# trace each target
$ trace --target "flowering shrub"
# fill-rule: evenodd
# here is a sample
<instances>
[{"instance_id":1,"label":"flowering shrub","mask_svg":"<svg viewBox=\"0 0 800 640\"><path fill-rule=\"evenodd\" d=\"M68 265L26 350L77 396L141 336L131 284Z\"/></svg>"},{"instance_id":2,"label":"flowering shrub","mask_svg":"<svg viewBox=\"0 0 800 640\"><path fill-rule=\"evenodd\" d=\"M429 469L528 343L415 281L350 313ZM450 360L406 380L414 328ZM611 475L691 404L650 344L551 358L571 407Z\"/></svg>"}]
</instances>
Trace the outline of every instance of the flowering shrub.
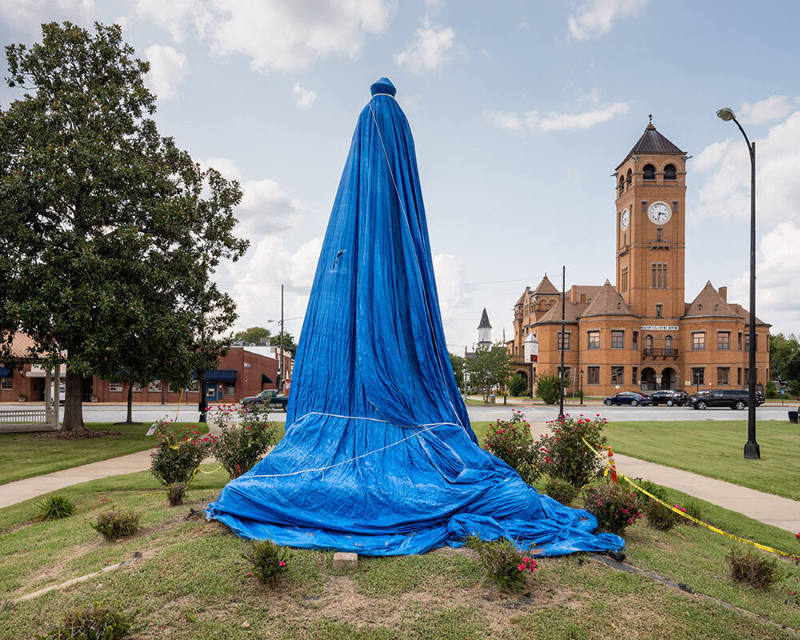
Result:
<instances>
[{"instance_id":1,"label":"flowering shrub","mask_svg":"<svg viewBox=\"0 0 800 640\"><path fill-rule=\"evenodd\" d=\"M112 541L124 537L132 536L136 531L138 527L140 518L139 514L131 511L123 511L112 510L99 514L96 521L89 524L107 540Z\"/></svg>"},{"instance_id":2,"label":"flowering shrub","mask_svg":"<svg viewBox=\"0 0 800 640\"><path fill-rule=\"evenodd\" d=\"M495 582L502 590L509 591L521 590L526 585L526 578L536 569L536 560L531 557L531 547L524 551L520 551L511 540L505 538L494 541L484 541L475 536L469 536L465 541L466 546L477 553L488 578Z\"/></svg>"},{"instance_id":3,"label":"flowering shrub","mask_svg":"<svg viewBox=\"0 0 800 640\"><path fill-rule=\"evenodd\" d=\"M620 534L629 526L642 517L639 500L636 494L625 490L620 484L603 482L587 487L584 491L584 509L597 517L599 530Z\"/></svg>"},{"instance_id":4,"label":"flowering shrub","mask_svg":"<svg viewBox=\"0 0 800 640\"><path fill-rule=\"evenodd\" d=\"M556 478L551 476L547 480L545 487L545 493L552 498L563 504L568 506L579 492L579 488L560 478Z\"/></svg>"},{"instance_id":5,"label":"flowering shrub","mask_svg":"<svg viewBox=\"0 0 800 640\"><path fill-rule=\"evenodd\" d=\"M703 519L701 507L696 502L690 501L681 507L682 510L689 515L699 520ZM680 523L692 526L700 526L696 523L686 518L680 518Z\"/></svg>"},{"instance_id":6,"label":"flowering shrub","mask_svg":"<svg viewBox=\"0 0 800 640\"><path fill-rule=\"evenodd\" d=\"M491 425L484 441L484 448L516 470L527 483L532 484L541 474L537 461L529 425L523 413L517 410L512 410L512 417L510 421L503 421L499 419Z\"/></svg>"},{"instance_id":7,"label":"flowering shrub","mask_svg":"<svg viewBox=\"0 0 800 640\"><path fill-rule=\"evenodd\" d=\"M643 511L649 524L654 528L665 531L670 529L676 524L681 517L670 509L660 504L645 494L640 494L640 500ZM649 493L666 502L669 500L666 491L661 487L649 481L640 479L636 479L636 484ZM686 510L676 505L676 508Z\"/></svg>"},{"instance_id":8,"label":"flowering shrub","mask_svg":"<svg viewBox=\"0 0 800 640\"><path fill-rule=\"evenodd\" d=\"M276 441L276 429L267 421L268 409L264 407L251 407L243 406L232 411L227 409L214 411L211 418L220 426L221 434L212 442L211 449L216 458L228 472L231 478L238 477L253 467Z\"/></svg>"},{"instance_id":9,"label":"flowering shrub","mask_svg":"<svg viewBox=\"0 0 800 640\"><path fill-rule=\"evenodd\" d=\"M247 575L255 575L263 584L274 583L280 574L287 570L287 561L290 556L288 549L278 545L269 540L254 540L249 543L249 549L242 555L252 566L252 571Z\"/></svg>"},{"instance_id":10,"label":"flowering shrub","mask_svg":"<svg viewBox=\"0 0 800 640\"><path fill-rule=\"evenodd\" d=\"M783 574L775 558L770 558L761 553L755 552L750 549L743 551L733 546L727 557L730 577L735 581L745 583L753 588L766 589L774 583L782 578Z\"/></svg>"},{"instance_id":11,"label":"flowering shrub","mask_svg":"<svg viewBox=\"0 0 800 640\"><path fill-rule=\"evenodd\" d=\"M128 637L132 621L126 614L114 607L106 606L95 603L92 607L67 614L63 622L44 636L39 636L44 640L121 640Z\"/></svg>"},{"instance_id":12,"label":"flowering shrub","mask_svg":"<svg viewBox=\"0 0 800 640\"><path fill-rule=\"evenodd\" d=\"M160 438L157 450L151 455L151 471L168 489L168 500L172 506L182 504L183 495L201 462L207 456L210 446L214 440L214 436L202 435L196 426L184 427L176 433L166 428L166 422L160 421L155 433Z\"/></svg>"},{"instance_id":13,"label":"flowering shrub","mask_svg":"<svg viewBox=\"0 0 800 640\"><path fill-rule=\"evenodd\" d=\"M602 432L606 420L597 414L595 418L589 418L582 415L575 418L568 414L563 417L547 423L552 433L542 436L534 445L534 455L546 473L552 477L562 479L579 488L591 481L602 467L602 462L583 442L582 437L596 450L603 448L607 441Z\"/></svg>"}]
</instances>

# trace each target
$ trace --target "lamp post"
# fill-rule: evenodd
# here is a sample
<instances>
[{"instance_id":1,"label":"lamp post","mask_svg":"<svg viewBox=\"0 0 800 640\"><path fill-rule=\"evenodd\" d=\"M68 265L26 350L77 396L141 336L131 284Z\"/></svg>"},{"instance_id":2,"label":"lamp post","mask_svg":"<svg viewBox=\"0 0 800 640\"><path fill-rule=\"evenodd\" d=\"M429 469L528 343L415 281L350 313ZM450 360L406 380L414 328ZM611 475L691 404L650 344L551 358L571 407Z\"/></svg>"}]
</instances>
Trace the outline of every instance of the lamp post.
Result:
<instances>
[{"instance_id":1,"label":"lamp post","mask_svg":"<svg viewBox=\"0 0 800 640\"><path fill-rule=\"evenodd\" d=\"M749 359L748 394L748 439L744 447L744 459L760 459L760 448L756 440L756 405L755 398L756 376L756 333L755 326L756 286L755 279L756 257L756 217L755 194L756 169L755 158L755 142L751 142L743 128L736 118L732 109L726 107L717 110L717 116L724 121L733 121L738 127L745 139L749 153L751 165L751 204L750 231L749 326Z\"/></svg>"},{"instance_id":2,"label":"lamp post","mask_svg":"<svg viewBox=\"0 0 800 640\"><path fill-rule=\"evenodd\" d=\"M580 369L579 373L580 383L579 393L580 397L580 406L583 406L584 402L583 393L583 378L584 374L583 369Z\"/></svg>"}]
</instances>

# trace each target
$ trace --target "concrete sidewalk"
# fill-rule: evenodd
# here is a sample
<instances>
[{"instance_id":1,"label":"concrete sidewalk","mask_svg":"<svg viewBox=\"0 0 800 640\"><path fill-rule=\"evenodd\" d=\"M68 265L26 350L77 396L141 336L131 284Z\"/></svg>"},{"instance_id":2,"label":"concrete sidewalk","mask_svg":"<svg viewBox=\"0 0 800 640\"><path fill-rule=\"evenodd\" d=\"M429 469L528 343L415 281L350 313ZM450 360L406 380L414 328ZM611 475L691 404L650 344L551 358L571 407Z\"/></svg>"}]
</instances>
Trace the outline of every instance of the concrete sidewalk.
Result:
<instances>
[{"instance_id":1,"label":"concrete sidewalk","mask_svg":"<svg viewBox=\"0 0 800 640\"><path fill-rule=\"evenodd\" d=\"M646 479L660 485L678 490L703 500L767 524L795 533L800 532L800 502L779 496L762 492L690 472L620 454L614 453L618 470L632 479L638 477ZM534 439L549 431L545 423L536 423L530 426Z\"/></svg>"}]
</instances>

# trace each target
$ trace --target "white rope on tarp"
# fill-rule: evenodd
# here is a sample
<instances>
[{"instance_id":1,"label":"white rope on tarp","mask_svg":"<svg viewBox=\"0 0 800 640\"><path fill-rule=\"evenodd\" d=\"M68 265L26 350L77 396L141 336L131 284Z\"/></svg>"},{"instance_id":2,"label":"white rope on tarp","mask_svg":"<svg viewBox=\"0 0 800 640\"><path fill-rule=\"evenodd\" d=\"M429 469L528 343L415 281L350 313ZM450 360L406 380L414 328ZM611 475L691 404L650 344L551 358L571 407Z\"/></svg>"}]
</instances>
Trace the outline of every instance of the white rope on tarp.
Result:
<instances>
[{"instance_id":1,"label":"white rope on tarp","mask_svg":"<svg viewBox=\"0 0 800 640\"><path fill-rule=\"evenodd\" d=\"M446 425L460 427L461 425L450 422L440 422L438 423L430 423L422 425L413 425L424 427L424 428L402 439L385 446L337 463L322 467L301 470L287 473L275 474L255 474L246 476L249 478L271 478L286 477L316 472L323 472L336 467L342 466L393 447L420 435L437 427ZM343 415L319 412L309 412L293 423L293 425L301 422L307 417L313 415L339 418L355 420L365 420L379 422L389 424L394 424L388 421L374 418L345 416ZM409 428L410 426L400 428Z\"/></svg>"}]
</instances>

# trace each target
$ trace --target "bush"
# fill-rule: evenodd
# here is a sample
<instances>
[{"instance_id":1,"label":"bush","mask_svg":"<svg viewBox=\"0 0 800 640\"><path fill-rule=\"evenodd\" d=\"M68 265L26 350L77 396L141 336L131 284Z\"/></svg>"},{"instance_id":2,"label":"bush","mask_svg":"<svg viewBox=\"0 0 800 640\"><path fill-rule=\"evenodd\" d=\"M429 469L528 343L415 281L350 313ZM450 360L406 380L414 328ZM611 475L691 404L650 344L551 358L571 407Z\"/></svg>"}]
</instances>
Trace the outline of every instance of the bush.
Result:
<instances>
[{"instance_id":1,"label":"bush","mask_svg":"<svg viewBox=\"0 0 800 640\"><path fill-rule=\"evenodd\" d=\"M136 531L139 525L140 515L134 512L126 511L111 510L99 515L94 523L90 523L92 527L110 541L133 535Z\"/></svg>"},{"instance_id":2,"label":"bush","mask_svg":"<svg viewBox=\"0 0 800 640\"><path fill-rule=\"evenodd\" d=\"M635 493L626 492L618 483L603 482L593 486L587 487L584 491L584 508L598 519L598 529L616 534L621 534L627 526L631 525L638 519L642 517L638 499Z\"/></svg>"},{"instance_id":3,"label":"bush","mask_svg":"<svg viewBox=\"0 0 800 640\"><path fill-rule=\"evenodd\" d=\"M545 493L552 498L564 505L569 505L579 492L579 488L560 478L552 477L548 477L545 487Z\"/></svg>"},{"instance_id":4,"label":"bush","mask_svg":"<svg viewBox=\"0 0 800 640\"><path fill-rule=\"evenodd\" d=\"M699 520L703 519L701 507L697 503L693 502L689 502L682 506L685 513ZM690 520L685 518L681 518L680 521L682 524L686 524L692 526L699 526L698 524Z\"/></svg>"},{"instance_id":5,"label":"bush","mask_svg":"<svg viewBox=\"0 0 800 640\"><path fill-rule=\"evenodd\" d=\"M524 395L527 389L527 384L524 377L519 373L515 373L511 379L509 383L509 394L516 397Z\"/></svg>"},{"instance_id":6,"label":"bush","mask_svg":"<svg viewBox=\"0 0 800 640\"><path fill-rule=\"evenodd\" d=\"M484 448L516 470L525 481L531 485L541 474L537 460L529 425L521 411L513 410L511 421L502 421L498 419L489 429L484 441Z\"/></svg>"},{"instance_id":7,"label":"bush","mask_svg":"<svg viewBox=\"0 0 800 640\"><path fill-rule=\"evenodd\" d=\"M42 519L59 519L71 516L74 511L75 507L74 503L67 497L60 495L51 495L38 504L39 508L42 513Z\"/></svg>"},{"instance_id":8,"label":"bush","mask_svg":"<svg viewBox=\"0 0 800 640\"><path fill-rule=\"evenodd\" d=\"M535 458L545 472L552 477L562 479L579 488L593 480L603 466L602 462L583 442L582 437L596 450L602 449L608 440L601 433L606 420L598 415L593 419L580 416L576 419L568 415L548 423L552 432L540 438L534 445Z\"/></svg>"},{"instance_id":9,"label":"bush","mask_svg":"<svg viewBox=\"0 0 800 640\"><path fill-rule=\"evenodd\" d=\"M536 396L543 400L544 403L549 404L554 404L559 401L560 395L560 377L557 375L546 375L538 378L536 389ZM565 379L565 389L567 387Z\"/></svg>"},{"instance_id":10,"label":"bush","mask_svg":"<svg viewBox=\"0 0 800 640\"><path fill-rule=\"evenodd\" d=\"M477 553L487 577L497 584L499 588L505 591L519 591L526 585L526 577L535 570L536 561L531 555L530 548L524 552L517 549L513 542L505 538L489 542L474 536L465 539L465 545Z\"/></svg>"},{"instance_id":11,"label":"bush","mask_svg":"<svg viewBox=\"0 0 800 640\"><path fill-rule=\"evenodd\" d=\"M231 413L222 413L213 417L220 427L222 433L211 443L211 449L215 457L228 472L231 478L238 477L252 468L276 441L276 428L267 422L268 407L248 407L244 406L237 410L238 423L234 422Z\"/></svg>"},{"instance_id":12,"label":"bush","mask_svg":"<svg viewBox=\"0 0 800 640\"><path fill-rule=\"evenodd\" d=\"M287 570L287 561L290 556L288 549L278 545L269 540L254 540L249 543L249 549L242 555L252 566L252 572L263 584L274 583L280 574Z\"/></svg>"},{"instance_id":13,"label":"bush","mask_svg":"<svg viewBox=\"0 0 800 640\"><path fill-rule=\"evenodd\" d=\"M104 606L96 603L92 607L74 612L67 615L62 623L44 636L38 636L42 640L121 640L127 637L132 621L130 617L115 607Z\"/></svg>"},{"instance_id":14,"label":"bush","mask_svg":"<svg viewBox=\"0 0 800 640\"><path fill-rule=\"evenodd\" d=\"M201 436L199 431L194 427L184 427L177 433L166 428L166 423L161 421L157 428L156 433L160 439L157 450L152 454L151 465L151 471L159 480L163 484L168 487L168 498L171 505L182 504L183 495L201 462L205 458L214 439L213 436ZM184 485L182 491L169 488L180 484ZM173 502L174 497L178 502Z\"/></svg>"},{"instance_id":15,"label":"bush","mask_svg":"<svg viewBox=\"0 0 800 640\"><path fill-rule=\"evenodd\" d=\"M170 506L176 506L182 504L185 493L187 488L187 484L182 482L178 482L172 484L167 487L167 499Z\"/></svg>"},{"instance_id":16,"label":"bush","mask_svg":"<svg viewBox=\"0 0 800 640\"><path fill-rule=\"evenodd\" d=\"M653 528L664 531L669 530L679 522L682 518L672 510L660 504L645 494L639 495L642 508L648 522ZM640 487L663 501L668 503L668 497L666 491L661 487L647 480L637 478L636 482Z\"/></svg>"},{"instance_id":17,"label":"bush","mask_svg":"<svg viewBox=\"0 0 800 640\"><path fill-rule=\"evenodd\" d=\"M733 547L727 557L730 577L737 582L741 582L758 589L766 589L782 577L782 573L775 558L769 558L760 553L749 550L743 551Z\"/></svg>"},{"instance_id":18,"label":"bush","mask_svg":"<svg viewBox=\"0 0 800 640\"><path fill-rule=\"evenodd\" d=\"M771 380L766 383L765 394L767 398L776 398L779 396L777 388L775 382Z\"/></svg>"}]
</instances>

